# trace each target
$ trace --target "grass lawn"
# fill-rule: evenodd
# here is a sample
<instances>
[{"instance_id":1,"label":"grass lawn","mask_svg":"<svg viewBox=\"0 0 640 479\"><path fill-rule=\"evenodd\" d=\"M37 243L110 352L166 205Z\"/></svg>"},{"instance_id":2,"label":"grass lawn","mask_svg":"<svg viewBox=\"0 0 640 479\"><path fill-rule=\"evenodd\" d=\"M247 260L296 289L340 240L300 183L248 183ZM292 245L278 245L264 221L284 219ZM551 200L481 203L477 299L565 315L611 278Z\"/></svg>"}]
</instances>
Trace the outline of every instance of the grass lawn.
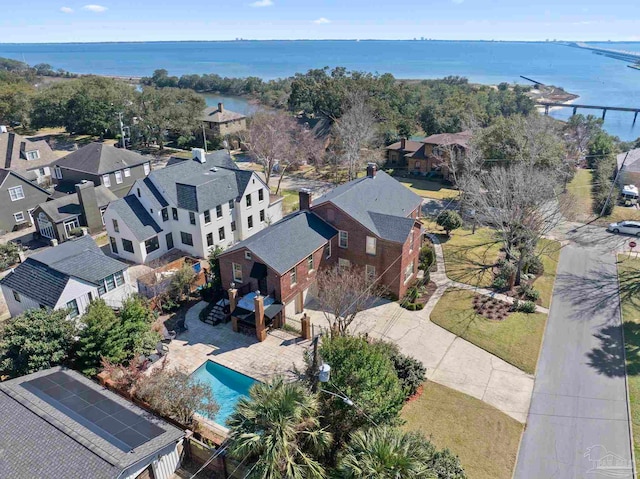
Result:
<instances>
[{"instance_id":1,"label":"grass lawn","mask_svg":"<svg viewBox=\"0 0 640 479\"><path fill-rule=\"evenodd\" d=\"M571 220L586 220L594 216L593 209L592 187L593 175L593 171L586 169L578 169L574 177L567 187L568 191L572 196L574 200L573 203L574 211Z\"/></svg>"},{"instance_id":2,"label":"grass lawn","mask_svg":"<svg viewBox=\"0 0 640 479\"><path fill-rule=\"evenodd\" d=\"M283 214L287 214L299 209L299 195L298 191L292 190L280 189L278 194L284 197L283 204Z\"/></svg>"},{"instance_id":3,"label":"grass lawn","mask_svg":"<svg viewBox=\"0 0 640 479\"><path fill-rule=\"evenodd\" d=\"M526 314L522 313L511 313L506 320L500 321L489 320L475 313L472 306L473 292L464 290L448 290L439 301L431 315L431 320L435 323L462 338L480 347L528 373L534 375L546 321L546 315L541 313Z\"/></svg>"},{"instance_id":4,"label":"grass lawn","mask_svg":"<svg viewBox=\"0 0 640 479\"><path fill-rule=\"evenodd\" d=\"M627 254L622 254L617 257L622 262L618 264L618 272L621 295L622 317L625 340L626 362L633 434L633 439L636 462L636 470L639 466L640 452L640 296L638 296L638 288L640 288L640 258L629 258Z\"/></svg>"},{"instance_id":5,"label":"grass lawn","mask_svg":"<svg viewBox=\"0 0 640 479\"><path fill-rule=\"evenodd\" d=\"M550 306L553 289L560 252L561 246L559 242L546 239L541 239L537 247L542 262L544 267L544 273L534 281L533 285L540 293L540 305L547 308Z\"/></svg>"},{"instance_id":6,"label":"grass lawn","mask_svg":"<svg viewBox=\"0 0 640 479\"><path fill-rule=\"evenodd\" d=\"M510 479L516 462L518 446L523 429L522 424L496 409L477 399L433 382L427 382L424 386L423 394L417 399L406 404L401 414L406 423L403 427L407 430L416 430L424 434L439 448L448 448L460 458L461 463L470 479Z\"/></svg>"},{"instance_id":7,"label":"grass lawn","mask_svg":"<svg viewBox=\"0 0 640 479\"><path fill-rule=\"evenodd\" d=\"M415 178L403 178L397 177L396 179L415 193L422 197L437 199L445 199L456 198L459 194L458 190L447 188L438 182Z\"/></svg>"}]
</instances>

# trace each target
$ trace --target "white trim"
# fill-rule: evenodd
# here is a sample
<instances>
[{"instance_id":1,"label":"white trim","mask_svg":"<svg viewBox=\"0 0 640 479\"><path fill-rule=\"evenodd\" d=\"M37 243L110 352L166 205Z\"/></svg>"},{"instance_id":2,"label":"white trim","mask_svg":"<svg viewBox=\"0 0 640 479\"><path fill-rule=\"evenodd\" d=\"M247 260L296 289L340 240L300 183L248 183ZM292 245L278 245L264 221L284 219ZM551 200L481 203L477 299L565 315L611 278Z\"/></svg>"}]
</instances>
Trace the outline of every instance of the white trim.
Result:
<instances>
[{"instance_id":1,"label":"white trim","mask_svg":"<svg viewBox=\"0 0 640 479\"><path fill-rule=\"evenodd\" d=\"M17 223L21 223L25 221L25 216L23 211L18 211L20 212L13 213L14 219L16 222Z\"/></svg>"},{"instance_id":2,"label":"white trim","mask_svg":"<svg viewBox=\"0 0 640 479\"><path fill-rule=\"evenodd\" d=\"M8 190L10 197L11 201L17 201L25 198L25 197L22 185L18 185L18 186L8 188Z\"/></svg>"},{"instance_id":3,"label":"white trim","mask_svg":"<svg viewBox=\"0 0 640 479\"><path fill-rule=\"evenodd\" d=\"M109 187L111 186L110 177L110 175L109 174L105 174L103 175L102 176L102 182L104 186Z\"/></svg>"},{"instance_id":4,"label":"white trim","mask_svg":"<svg viewBox=\"0 0 640 479\"><path fill-rule=\"evenodd\" d=\"M121 184L123 181L123 175L121 170L118 170L114 172L114 173L116 184Z\"/></svg>"},{"instance_id":5,"label":"white trim","mask_svg":"<svg viewBox=\"0 0 640 479\"><path fill-rule=\"evenodd\" d=\"M122 171L124 171L124 177L130 177L131 175L131 173L130 168L126 168Z\"/></svg>"}]
</instances>

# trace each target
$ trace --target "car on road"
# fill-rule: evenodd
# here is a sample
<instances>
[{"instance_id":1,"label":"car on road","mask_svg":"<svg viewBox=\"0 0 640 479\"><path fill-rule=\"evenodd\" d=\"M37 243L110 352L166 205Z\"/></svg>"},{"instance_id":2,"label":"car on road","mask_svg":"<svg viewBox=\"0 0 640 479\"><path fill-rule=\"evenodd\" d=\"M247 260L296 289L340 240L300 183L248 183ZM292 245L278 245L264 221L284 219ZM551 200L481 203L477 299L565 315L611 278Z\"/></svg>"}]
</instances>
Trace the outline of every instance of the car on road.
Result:
<instances>
[{"instance_id":1,"label":"car on road","mask_svg":"<svg viewBox=\"0 0 640 479\"><path fill-rule=\"evenodd\" d=\"M607 230L617 234L620 233L632 235L636 236L640 236L640 222L636 221L620 221L622 222L612 223L608 226Z\"/></svg>"}]
</instances>

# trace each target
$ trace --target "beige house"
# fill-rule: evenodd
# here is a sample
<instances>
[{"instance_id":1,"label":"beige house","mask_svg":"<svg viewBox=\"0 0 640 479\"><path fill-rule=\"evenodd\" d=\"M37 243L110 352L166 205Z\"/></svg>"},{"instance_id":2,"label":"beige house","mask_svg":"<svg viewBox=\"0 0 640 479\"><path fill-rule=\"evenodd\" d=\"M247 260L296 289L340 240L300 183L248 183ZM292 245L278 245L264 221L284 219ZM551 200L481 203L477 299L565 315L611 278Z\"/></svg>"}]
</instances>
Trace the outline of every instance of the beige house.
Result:
<instances>
[{"instance_id":1,"label":"beige house","mask_svg":"<svg viewBox=\"0 0 640 479\"><path fill-rule=\"evenodd\" d=\"M218 107L209 107L204 110L202 120L208 133L214 135L224 137L224 136L236 134L246 129L246 116L236 112L225 109L223 103L218 103Z\"/></svg>"}]
</instances>

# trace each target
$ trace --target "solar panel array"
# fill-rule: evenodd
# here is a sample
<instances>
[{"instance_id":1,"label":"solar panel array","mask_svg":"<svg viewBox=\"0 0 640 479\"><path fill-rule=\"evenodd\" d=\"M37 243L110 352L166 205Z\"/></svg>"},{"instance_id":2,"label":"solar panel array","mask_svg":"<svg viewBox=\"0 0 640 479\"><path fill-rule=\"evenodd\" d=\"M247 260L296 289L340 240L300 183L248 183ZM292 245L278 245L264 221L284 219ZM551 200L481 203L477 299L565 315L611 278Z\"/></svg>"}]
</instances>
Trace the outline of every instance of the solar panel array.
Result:
<instances>
[{"instance_id":1,"label":"solar panel array","mask_svg":"<svg viewBox=\"0 0 640 479\"><path fill-rule=\"evenodd\" d=\"M137 447L162 434L165 430L147 419L141 414L125 407L109 398L101 392L79 381L63 371L57 372L22 383L23 386L48 404L88 429L114 446L125 452L129 452Z\"/></svg>"}]
</instances>

